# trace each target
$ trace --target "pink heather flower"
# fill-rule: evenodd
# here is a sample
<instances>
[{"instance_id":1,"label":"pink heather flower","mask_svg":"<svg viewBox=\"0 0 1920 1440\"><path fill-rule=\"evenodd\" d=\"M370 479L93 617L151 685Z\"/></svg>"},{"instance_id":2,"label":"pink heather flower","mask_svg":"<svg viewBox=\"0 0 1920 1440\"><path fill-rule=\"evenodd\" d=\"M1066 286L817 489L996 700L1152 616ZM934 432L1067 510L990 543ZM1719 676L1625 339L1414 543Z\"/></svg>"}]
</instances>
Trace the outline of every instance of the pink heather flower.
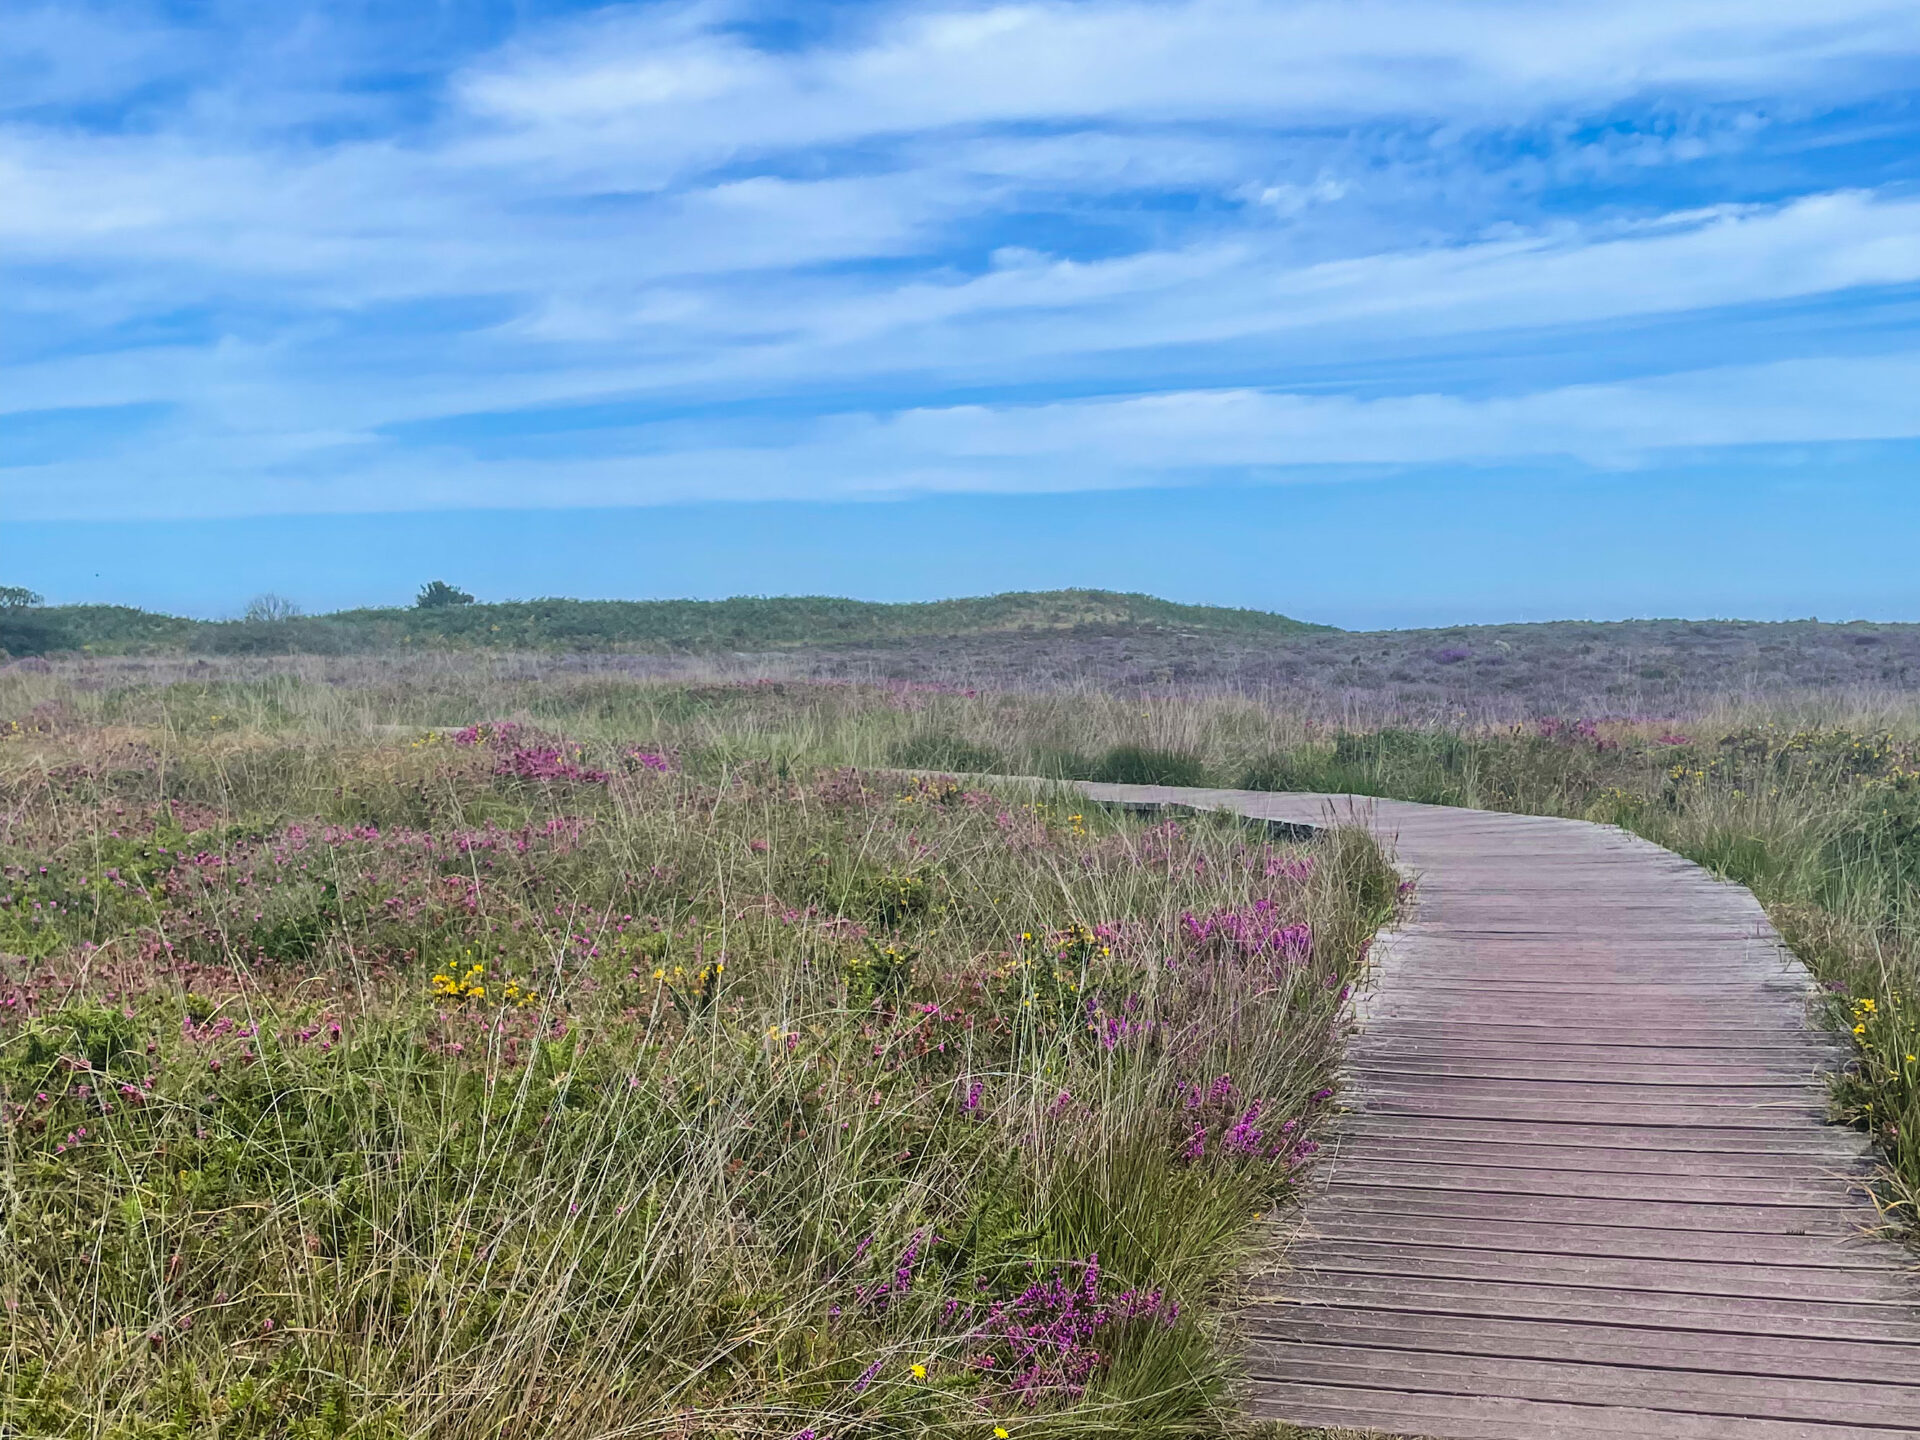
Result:
<instances>
[{"instance_id":1,"label":"pink heather flower","mask_svg":"<svg viewBox=\"0 0 1920 1440\"><path fill-rule=\"evenodd\" d=\"M916 1232L902 1256L895 1273L895 1280L899 1289L904 1290L910 1288L913 1282L914 1269L918 1259L923 1232Z\"/></svg>"},{"instance_id":2,"label":"pink heather flower","mask_svg":"<svg viewBox=\"0 0 1920 1440\"><path fill-rule=\"evenodd\" d=\"M558 747L517 747L496 761L495 773L530 780L567 780L585 783L606 783L611 777L605 772L584 768L566 757Z\"/></svg>"},{"instance_id":3,"label":"pink heather flower","mask_svg":"<svg viewBox=\"0 0 1920 1440\"><path fill-rule=\"evenodd\" d=\"M1193 1162L1204 1157L1208 1132L1206 1128L1198 1122L1193 1122L1191 1138L1183 1153L1183 1158Z\"/></svg>"},{"instance_id":4,"label":"pink heather flower","mask_svg":"<svg viewBox=\"0 0 1920 1440\"><path fill-rule=\"evenodd\" d=\"M1255 1100L1247 1108L1223 1138L1223 1142L1227 1148L1240 1155L1253 1155L1258 1153L1264 1133L1254 1126L1261 1112L1261 1101Z\"/></svg>"}]
</instances>

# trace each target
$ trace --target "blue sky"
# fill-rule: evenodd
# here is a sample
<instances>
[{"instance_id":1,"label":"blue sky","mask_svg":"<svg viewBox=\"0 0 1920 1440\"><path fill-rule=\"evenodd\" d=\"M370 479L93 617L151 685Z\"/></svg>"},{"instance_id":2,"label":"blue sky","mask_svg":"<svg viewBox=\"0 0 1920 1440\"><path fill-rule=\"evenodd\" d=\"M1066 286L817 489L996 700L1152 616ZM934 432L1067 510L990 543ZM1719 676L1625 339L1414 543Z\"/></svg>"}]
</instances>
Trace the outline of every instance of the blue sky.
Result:
<instances>
[{"instance_id":1,"label":"blue sky","mask_svg":"<svg viewBox=\"0 0 1920 1440\"><path fill-rule=\"evenodd\" d=\"M696 4L0 3L0 578L49 593L227 614L267 587L314 607L403 600L430 570L492 595L837 592L893 599L1055 584L1105 584L1374 625L1555 615L1736 614L1920 619L1920 8L1908 1L1624 0L1604 6L1405 0L1328 3Z\"/></svg>"}]
</instances>

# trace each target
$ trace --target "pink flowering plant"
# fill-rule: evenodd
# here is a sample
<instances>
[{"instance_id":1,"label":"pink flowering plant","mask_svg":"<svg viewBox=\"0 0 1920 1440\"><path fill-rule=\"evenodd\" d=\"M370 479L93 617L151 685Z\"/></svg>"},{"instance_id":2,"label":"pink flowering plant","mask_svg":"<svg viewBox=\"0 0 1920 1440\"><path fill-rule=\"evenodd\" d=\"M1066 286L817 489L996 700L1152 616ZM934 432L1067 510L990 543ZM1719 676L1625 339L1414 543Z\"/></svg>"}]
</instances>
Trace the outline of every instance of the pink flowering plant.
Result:
<instances>
[{"instance_id":1,"label":"pink flowering plant","mask_svg":"<svg viewBox=\"0 0 1920 1440\"><path fill-rule=\"evenodd\" d=\"M197 704L241 720L190 724L174 692L117 696L114 713L18 732L0 750L0 1094L8 1163L0 1273L10 1343L0 1361L0 1433L539 1437L645 1428L669 1414L678 1435L985 1435L1002 1422L1121 1425L1131 1433L1188 1433L1211 1413L1233 1366L1215 1339L1220 1308L1261 1235L1253 1215L1292 1193L1310 1159L1367 939L1394 902L1392 871L1357 833L1293 845L1225 822L1114 817L1048 793L741 758L720 741L637 732L579 740L524 718L386 731L310 731L233 692Z\"/></svg>"}]
</instances>

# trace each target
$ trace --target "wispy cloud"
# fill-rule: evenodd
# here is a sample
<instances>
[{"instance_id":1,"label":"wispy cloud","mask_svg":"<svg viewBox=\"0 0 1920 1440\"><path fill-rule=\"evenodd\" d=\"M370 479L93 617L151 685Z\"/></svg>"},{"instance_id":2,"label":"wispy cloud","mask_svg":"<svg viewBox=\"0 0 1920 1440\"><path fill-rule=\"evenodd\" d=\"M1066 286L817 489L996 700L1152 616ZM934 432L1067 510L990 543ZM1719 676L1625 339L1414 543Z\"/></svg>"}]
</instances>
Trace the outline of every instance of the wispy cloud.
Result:
<instances>
[{"instance_id":1,"label":"wispy cloud","mask_svg":"<svg viewBox=\"0 0 1920 1440\"><path fill-rule=\"evenodd\" d=\"M1920 13L1911 4L1845 0L1822 7L1688 0L1578 8L1512 3L1079 3L821 8L701 3L542 13L503 29L491 9L214 9L191 26L157 5L23 6L0 4L0 412L0 502L20 515L200 513L1153 484L1213 473L1295 479L1315 467L1565 455L1602 466L1663 449L1914 434L1895 397L1917 377L1898 337L1920 276L1920 128L1909 103L1920 66ZM1756 351L1751 315L1791 312Z\"/></svg>"},{"instance_id":2,"label":"wispy cloud","mask_svg":"<svg viewBox=\"0 0 1920 1440\"><path fill-rule=\"evenodd\" d=\"M539 502L562 507L699 500L856 499L958 491L1017 492L1125 488L1226 478L1272 484L1347 478L1357 469L1505 465L1527 460L1629 470L1715 449L1920 439L1920 350L1866 359L1793 360L1477 399L1434 393L1372 398L1247 390L1183 391L1120 399L913 408L889 413L843 413L769 427L676 423L634 428L516 430L395 450L353 433L294 430L277 416L209 443L198 427L142 406L95 412L41 412L16 432L25 445L12 509L23 521L112 512L143 517L297 511L381 511L439 507L511 508ZM103 429L126 433L111 479L103 483L95 463ZM186 462L210 483L195 493L158 482ZM47 434L88 437L71 459L48 454Z\"/></svg>"}]
</instances>

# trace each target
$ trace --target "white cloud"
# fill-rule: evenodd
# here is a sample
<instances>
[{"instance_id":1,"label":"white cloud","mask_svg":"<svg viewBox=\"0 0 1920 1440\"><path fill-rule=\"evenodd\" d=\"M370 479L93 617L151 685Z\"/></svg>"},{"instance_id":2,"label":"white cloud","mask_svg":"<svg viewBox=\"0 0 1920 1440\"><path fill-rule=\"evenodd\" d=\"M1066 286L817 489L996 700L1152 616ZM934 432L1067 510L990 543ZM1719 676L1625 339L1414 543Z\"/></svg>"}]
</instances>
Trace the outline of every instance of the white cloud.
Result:
<instances>
[{"instance_id":1,"label":"white cloud","mask_svg":"<svg viewBox=\"0 0 1920 1440\"><path fill-rule=\"evenodd\" d=\"M261 120L235 67L196 63L185 32L103 10L24 10L30 116L0 127L0 410L160 401L177 407L168 426L110 464L5 472L19 505L137 507L548 502L589 497L1059 485L1062 472L1126 483L1203 468L1460 459L1558 451L1600 459L1662 446L1844 438L1892 422L1849 390L1769 391L1782 371L1709 369L1657 386L1592 383L1502 402L1444 394L1378 397L1385 380L1355 380L1353 356L1495 349L1522 332L1567 351L1582 327L1841 298L1920 282L1920 199L1882 164L1856 177L1760 158L1744 181L1669 179L1706 158L1735 176L1749 150L1822 108L1904 93L1920 50L1920 10L1903 0L1836 0L1816 11L1771 0L1636 0L1580 8L1493 0L1193 0L880 7L793 50L756 49L741 5L622 7L520 36L427 81L401 124L350 82L371 40L329 53L332 20L294 24L261 73L314 77ZM777 450L658 429L632 435L632 457L525 464L397 445L388 427L462 413L597 401L806 406ZM1045 391L1064 377L1138 398L969 409L946 402L957 386ZM1205 355L1274 375L1269 389L1207 389ZM1893 363L1821 360L1807 373L1907 374ZM86 118L117 93L133 110L101 124ZM1157 356L1186 367L1156 383Z\"/></svg>"},{"instance_id":2,"label":"white cloud","mask_svg":"<svg viewBox=\"0 0 1920 1440\"><path fill-rule=\"evenodd\" d=\"M417 237L410 264L363 287L321 265L316 279L355 302L446 295L489 286L539 299L488 344L466 341L398 390L379 372L338 418L367 427L428 415L550 400L701 387L721 395L768 384L861 382L903 370L954 380L992 371L1016 381L1069 357L1259 340L1298 358L1323 347L1571 326L1802 299L1858 288L1920 283L1920 201L1847 193L1809 196L1780 207L1731 207L1627 226L1578 226L1302 265L1288 264L1283 247L1246 232L1194 247L1085 263L1004 246L985 274L945 278L863 273L793 280L776 263L842 257L855 243L840 227L863 215L860 250L905 252L928 217L904 201L890 214L872 179L801 184L763 178L687 195L668 213L634 221L620 247L544 246L536 233L517 252L473 236ZM133 354L123 364L98 357L0 371L8 406L196 399L207 369ZM306 385L297 333L265 356L266 371L290 386ZM312 264L349 244L309 235L276 265ZM312 401L356 393L352 373L328 377ZM263 375L260 348L243 346L248 374ZM565 359L565 345L591 346L590 355ZM237 269L248 246L230 240ZM707 273L662 273L704 264Z\"/></svg>"},{"instance_id":3,"label":"white cloud","mask_svg":"<svg viewBox=\"0 0 1920 1440\"><path fill-rule=\"evenodd\" d=\"M1568 460L1598 467L1637 466L1671 452L1742 446L1920 439L1920 350L1873 358L1802 360L1689 371L1627 383L1573 385L1480 400L1435 393L1369 399L1240 389L1020 405L966 405L826 416L786 432L776 443L746 444L729 439L726 426L698 425L618 435L632 450L588 457L486 458L444 447L425 465L360 432L297 431L271 412L220 434L178 426L115 457L132 482L194 464L208 483L191 498L156 490L115 501L116 510L136 514L344 511L469 506L640 504L692 499L848 498L933 491L1055 491L1174 484L1224 476L1281 482L1316 478L1317 467L1469 465ZM85 516L108 497L98 478L79 466L53 465L0 470L0 501L19 519Z\"/></svg>"},{"instance_id":4,"label":"white cloud","mask_svg":"<svg viewBox=\"0 0 1920 1440\"><path fill-rule=\"evenodd\" d=\"M893 11L857 41L774 58L701 21L721 18L717 7L613 12L475 67L462 81L462 95L475 110L516 128L566 130L575 145L624 137L649 141L646 164L677 156L685 163L739 148L829 143L871 134L1023 120L1130 116L1155 119L1216 119L1232 115L1319 122L1394 115L1470 116L1582 105L1622 95L1677 88L1721 93L1815 91L1843 82L1862 68L1920 48L1920 14L1901 0L1841 0L1818 10L1765 0L1626 0L1606 6L1559 6L1480 0L1320 0L1316 3L1205 0L1152 4L1108 1Z\"/></svg>"}]
</instances>

